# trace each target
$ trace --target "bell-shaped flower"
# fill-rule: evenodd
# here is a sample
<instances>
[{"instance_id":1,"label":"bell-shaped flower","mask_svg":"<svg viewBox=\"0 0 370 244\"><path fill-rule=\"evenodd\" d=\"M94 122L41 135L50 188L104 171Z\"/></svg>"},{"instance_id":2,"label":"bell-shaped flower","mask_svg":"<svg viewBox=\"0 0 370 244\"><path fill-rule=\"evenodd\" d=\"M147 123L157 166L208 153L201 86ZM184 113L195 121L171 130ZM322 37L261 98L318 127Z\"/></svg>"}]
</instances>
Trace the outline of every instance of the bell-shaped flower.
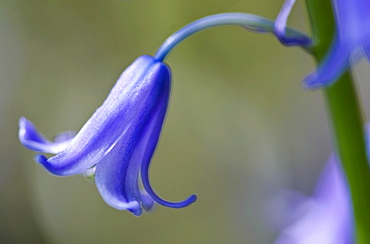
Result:
<instances>
[{"instance_id":1,"label":"bell-shaped flower","mask_svg":"<svg viewBox=\"0 0 370 244\"><path fill-rule=\"evenodd\" d=\"M119 210L129 210L135 215L141 215L142 209L150 210L155 202L170 207L178 208L186 206L195 201L196 197L193 195L183 202L175 203L168 202L158 197L150 186L148 172L150 162L158 142L168 105L170 88L170 70L163 62L155 60L152 56L141 56L123 72L102 106L98 108L92 116L75 136L70 132L63 133L57 136L52 143L36 130L35 126L23 116L20 120L19 138L23 145L29 149L39 152L57 154L49 158L43 155L36 155L35 160L44 166L50 173L60 176L66 176L84 173L90 175L94 175L97 188L104 200L111 206Z\"/></svg>"},{"instance_id":2,"label":"bell-shaped flower","mask_svg":"<svg viewBox=\"0 0 370 244\"><path fill-rule=\"evenodd\" d=\"M370 0L332 0L336 22L336 36L330 49L326 56L315 71L306 78L305 83L308 88L315 88L329 85L342 75L352 62L356 62L363 56L369 57L370 47Z\"/></svg>"},{"instance_id":3,"label":"bell-shaped flower","mask_svg":"<svg viewBox=\"0 0 370 244\"><path fill-rule=\"evenodd\" d=\"M291 244L295 243L304 244L320 243L331 244L349 244L353 243L354 234L353 229L353 225L352 210L350 201L350 197L345 178L338 160L334 155L329 160L321 176L317 185L313 196L302 201L295 209L291 209L290 216L285 216L286 218L295 220L282 231L278 239L275 244Z\"/></svg>"}]
</instances>

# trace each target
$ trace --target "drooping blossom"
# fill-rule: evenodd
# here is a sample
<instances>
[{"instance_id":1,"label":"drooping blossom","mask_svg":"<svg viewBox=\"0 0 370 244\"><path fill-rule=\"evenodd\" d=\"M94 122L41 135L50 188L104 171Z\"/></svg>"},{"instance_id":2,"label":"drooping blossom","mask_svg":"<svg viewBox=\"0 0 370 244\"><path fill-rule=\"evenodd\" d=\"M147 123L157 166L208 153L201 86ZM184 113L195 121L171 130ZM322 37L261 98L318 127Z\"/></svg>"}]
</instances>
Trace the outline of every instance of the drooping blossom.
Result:
<instances>
[{"instance_id":1,"label":"drooping blossom","mask_svg":"<svg viewBox=\"0 0 370 244\"><path fill-rule=\"evenodd\" d=\"M334 244L352 244L354 236L353 226L352 210L349 192L343 172L336 156L331 156L323 172L320 177L315 189L313 196L302 201L295 209L291 209L291 216L284 216L288 219L294 219L292 223L283 229L275 244L313 244L317 243Z\"/></svg>"},{"instance_id":2,"label":"drooping blossom","mask_svg":"<svg viewBox=\"0 0 370 244\"><path fill-rule=\"evenodd\" d=\"M148 172L150 162L158 142L167 109L170 89L170 70L164 63L156 60L152 57L144 55L140 57L123 72L102 106L98 108L92 116L75 136L70 132L59 134L53 142L49 141L40 133L30 121L23 117L19 121L19 138L24 146L33 151L56 154L49 158L43 155L36 155L35 160L44 166L46 170L55 175L66 176L84 173L90 176L94 175L97 188L106 203L119 210L129 210L135 215L140 215L143 209L150 210L155 202L170 207L178 208L186 206L195 201L196 197L193 195L183 202L175 203L168 202L158 197L150 186ZM143 190L139 185L143 184Z\"/></svg>"}]
</instances>

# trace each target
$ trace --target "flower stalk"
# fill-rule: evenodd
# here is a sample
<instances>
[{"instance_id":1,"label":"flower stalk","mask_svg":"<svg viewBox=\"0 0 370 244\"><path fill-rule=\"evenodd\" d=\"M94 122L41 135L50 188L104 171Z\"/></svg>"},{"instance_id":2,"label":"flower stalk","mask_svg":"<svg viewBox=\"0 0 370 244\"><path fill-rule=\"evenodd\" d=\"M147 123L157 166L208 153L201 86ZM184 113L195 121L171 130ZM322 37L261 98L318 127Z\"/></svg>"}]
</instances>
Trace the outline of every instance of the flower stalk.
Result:
<instances>
[{"instance_id":1,"label":"flower stalk","mask_svg":"<svg viewBox=\"0 0 370 244\"><path fill-rule=\"evenodd\" d=\"M274 29L275 21L267 19L256 15L244 13L222 13L208 16L197 20L185 26L173 34L168 38L165 41L161 46L156 53L154 57L157 61L164 61L165 59L175 46L188 37L198 32L214 27L228 25L236 25L241 26L249 30L258 32L263 33L274 33ZM310 38L303 33L291 28L287 27L286 30L286 34L288 38L291 38L298 42L302 44L301 46L309 52L309 48L311 43Z\"/></svg>"},{"instance_id":2,"label":"flower stalk","mask_svg":"<svg viewBox=\"0 0 370 244\"><path fill-rule=\"evenodd\" d=\"M369 208L370 198L370 174L366 147L364 127L364 121L355 86L350 70L347 70L334 84L323 89L324 94L331 119L332 127L337 151L350 188L355 226L356 243L361 244L370 243L370 212ZM314 43L312 49L312 53L317 63L323 60L329 49L335 34L335 21L330 0L306 0L306 3L312 30Z\"/></svg>"}]
</instances>

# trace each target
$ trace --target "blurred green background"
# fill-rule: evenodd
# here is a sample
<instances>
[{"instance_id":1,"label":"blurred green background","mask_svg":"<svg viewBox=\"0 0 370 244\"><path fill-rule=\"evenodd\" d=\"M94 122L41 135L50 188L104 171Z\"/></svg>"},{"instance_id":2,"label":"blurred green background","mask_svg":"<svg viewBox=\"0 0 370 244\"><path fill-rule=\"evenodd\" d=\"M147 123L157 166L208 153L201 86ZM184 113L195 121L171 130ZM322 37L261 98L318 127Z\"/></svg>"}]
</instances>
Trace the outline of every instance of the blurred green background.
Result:
<instances>
[{"instance_id":1,"label":"blurred green background","mask_svg":"<svg viewBox=\"0 0 370 244\"><path fill-rule=\"evenodd\" d=\"M162 136L151 167L151 184L164 199L180 201L192 193L198 194L198 201L185 209L171 209L159 206L153 211L138 218L127 212L117 211L104 203L93 184L89 183L81 176L63 178L52 176L33 161L33 153L25 149L17 140L18 118L25 115L49 138L62 131L79 129L104 100L120 73L141 54L154 54L165 38L184 25L203 16L223 12L248 12L274 19L284 0L253 1L248 0L213 1L181 0L107 0L103 1L91 0L18 0L10 1L0 0L0 217L0 243L252 243L272 243L279 229L279 218L284 214L285 204L278 196L281 190L291 188L310 194L318 174L331 151L330 132L321 91L305 91L301 86L302 78L314 68L311 58L298 48L285 48L271 35L250 33L239 27L221 27L197 34L180 44L172 53L167 61L173 72L173 83L170 107ZM300 1L295 7L289 21L295 27L308 32L304 9ZM360 65L357 72L359 78L370 75L365 65ZM369 94L363 93L364 100L370 100ZM360 86L366 91L366 82Z\"/></svg>"}]
</instances>

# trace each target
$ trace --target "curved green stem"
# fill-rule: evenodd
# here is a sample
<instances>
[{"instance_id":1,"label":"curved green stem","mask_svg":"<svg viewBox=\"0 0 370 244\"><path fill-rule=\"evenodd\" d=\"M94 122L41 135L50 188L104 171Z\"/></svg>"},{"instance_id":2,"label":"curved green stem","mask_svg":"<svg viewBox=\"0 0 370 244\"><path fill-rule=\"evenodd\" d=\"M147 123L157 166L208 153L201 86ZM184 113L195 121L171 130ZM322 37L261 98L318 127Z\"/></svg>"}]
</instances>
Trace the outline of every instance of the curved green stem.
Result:
<instances>
[{"instance_id":1,"label":"curved green stem","mask_svg":"<svg viewBox=\"0 0 370 244\"><path fill-rule=\"evenodd\" d=\"M370 244L370 174L365 139L364 122L360 105L358 101L355 85L350 70L348 70L332 85L324 89L328 109L330 113L333 131L336 143L336 147L349 185L352 201L355 224L356 243L361 244ZM306 0L307 7L312 26L314 46L312 48L312 52L317 62L322 61L330 47L335 33L335 24L331 2L330 0Z\"/></svg>"}]
</instances>

